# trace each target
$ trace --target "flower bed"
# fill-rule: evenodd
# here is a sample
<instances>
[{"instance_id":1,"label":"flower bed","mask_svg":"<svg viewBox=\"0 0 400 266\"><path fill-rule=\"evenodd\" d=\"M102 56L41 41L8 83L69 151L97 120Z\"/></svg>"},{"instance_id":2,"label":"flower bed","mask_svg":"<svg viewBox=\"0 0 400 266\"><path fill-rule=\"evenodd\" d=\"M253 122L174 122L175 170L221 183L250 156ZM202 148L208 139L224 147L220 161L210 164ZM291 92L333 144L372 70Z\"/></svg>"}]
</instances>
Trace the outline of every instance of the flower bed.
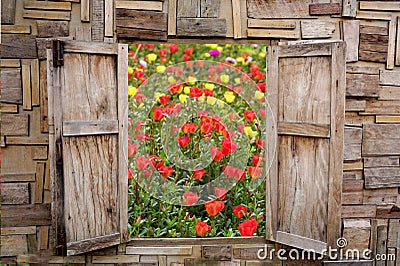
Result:
<instances>
[{"instance_id":1,"label":"flower bed","mask_svg":"<svg viewBox=\"0 0 400 266\"><path fill-rule=\"evenodd\" d=\"M265 236L265 183L263 178L265 174L264 156L265 150L265 69L266 63L265 46L253 45L177 45L173 44L143 45L130 45L129 68L129 144L128 148L129 160L129 231L131 236L167 237L222 236Z\"/></svg>"}]
</instances>

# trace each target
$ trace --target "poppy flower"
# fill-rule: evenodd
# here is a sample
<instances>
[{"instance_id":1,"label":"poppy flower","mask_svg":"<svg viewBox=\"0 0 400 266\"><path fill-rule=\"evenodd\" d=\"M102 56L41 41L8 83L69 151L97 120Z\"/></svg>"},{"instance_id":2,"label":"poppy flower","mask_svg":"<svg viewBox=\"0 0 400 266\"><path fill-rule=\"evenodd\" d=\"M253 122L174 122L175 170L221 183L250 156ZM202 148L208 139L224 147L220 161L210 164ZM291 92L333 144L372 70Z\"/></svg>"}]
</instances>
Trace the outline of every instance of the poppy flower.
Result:
<instances>
[{"instance_id":1,"label":"poppy flower","mask_svg":"<svg viewBox=\"0 0 400 266\"><path fill-rule=\"evenodd\" d=\"M169 47L169 49L171 53L175 53L179 51L179 49L178 45L174 44L171 44Z\"/></svg>"},{"instance_id":2,"label":"poppy flower","mask_svg":"<svg viewBox=\"0 0 400 266\"><path fill-rule=\"evenodd\" d=\"M203 93L203 92L200 88L196 87L191 87L190 90L190 97L195 98L201 97Z\"/></svg>"},{"instance_id":3,"label":"poppy flower","mask_svg":"<svg viewBox=\"0 0 400 266\"><path fill-rule=\"evenodd\" d=\"M258 155L253 155L252 158L252 162L254 166L258 166L262 163L263 157Z\"/></svg>"},{"instance_id":4,"label":"poppy flower","mask_svg":"<svg viewBox=\"0 0 400 266\"><path fill-rule=\"evenodd\" d=\"M134 156L136 153L136 151L139 146L139 144L138 143L132 144L128 143L128 157L134 157Z\"/></svg>"},{"instance_id":5,"label":"poppy flower","mask_svg":"<svg viewBox=\"0 0 400 266\"><path fill-rule=\"evenodd\" d=\"M222 141L222 153L225 155L229 154L236 151L237 147L237 144L233 142L232 142L228 139L224 138Z\"/></svg>"},{"instance_id":6,"label":"poppy flower","mask_svg":"<svg viewBox=\"0 0 400 266\"><path fill-rule=\"evenodd\" d=\"M199 200L199 196L196 194L192 192L187 192L185 193L184 193L183 197L185 200L186 207L187 206L191 206Z\"/></svg>"},{"instance_id":7,"label":"poppy flower","mask_svg":"<svg viewBox=\"0 0 400 266\"><path fill-rule=\"evenodd\" d=\"M223 154L221 149L217 147L213 146L210 147L210 152L213 159L213 160L217 162L221 160L224 156L224 154Z\"/></svg>"},{"instance_id":8,"label":"poppy flower","mask_svg":"<svg viewBox=\"0 0 400 266\"><path fill-rule=\"evenodd\" d=\"M168 178L173 172L174 174L174 169L172 167L163 165L164 166L158 167L158 169L159 171L164 178Z\"/></svg>"},{"instance_id":9,"label":"poppy flower","mask_svg":"<svg viewBox=\"0 0 400 266\"><path fill-rule=\"evenodd\" d=\"M132 169L128 169L128 181L131 180L134 174L134 171Z\"/></svg>"},{"instance_id":10,"label":"poppy flower","mask_svg":"<svg viewBox=\"0 0 400 266\"><path fill-rule=\"evenodd\" d=\"M249 122L253 122L255 120L256 116L256 115L255 111L251 110L246 110L244 113L244 115L245 119Z\"/></svg>"},{"instance_id":11,"label":"poppy flower","mask_svg":"<svg viewBox=\"0 0 400 266\"><path fill-rule=\"evenodd\" d=\"M152 116L155 121L159 121L163 119L164 117L164 109L160 107L154 107L152 111Z\"/></svg>"},{"instance_id":12,"label":"poppy flower","mask_svg":"<svg viewBox=\"0 0 400 266\"><path fill-rule=\"evenodd\" d=\"M188 124L184 124L181 128L181 129L184 134L193 133L195 132L197 128L197 124L191 123L186 123Z\"/></svg>"},{"instance_id":13,"label":"poppy flower","mask_svg":"<svg viewBox=\"0 0 400 266\"><path fill-rule=\"evenodd\" d=\"M201 121L200 124L200 133L203 134L207 134L211 133L214 127L212 123L208 121Z\"/></svg>"},{"instance_id":14,"label":"poppy flower","mask_svg":"<svg viewBox=\"0 0 400 266\"><path fill-rule=\"evenodd\" d=\"M164 95L162 96L161 97L160 95L159 100L162 105L167 105L171 97L170 95Z\"/></svg>"},{"instance_id":15,"label":"poppy flower","mask_svg":"<svg viewBox=\"0 0 400 266\"><path fill-rule=\"evenodd\" d=\"M188 136L180 136L176 138L178 139L177 140L179 144L182 148L186 148L188 145L191 138Z\"/></svg>"},{"instance_id":16,"label":"poppy flower","mask_svg":"<svg viewBox=\"0 0 400 266\"><path fill-rule=\"evenodd\" d=\"M193 169L193 171L192 178L196 180L200 180L204 175L206 172L206 170L201 168L197 168Z\"/></svg>"},{"instance_id":17,"label":"poppy flower","mask_svg":"<svg viewBox=\"0 0 400 266\"><path fill-rule=\"evenodd\" d=\"M204 204L207 212L210 216L214 216L218 214L224 207L224 203L221 201L211 200L213 201L209 201Z\"/></svg>"},{"instance_id":18,"label":"poppy flower","mask_svg":"<svg viewBox=\"0 0 400 266\"><path fill-rule=\"evenodd\" d=\"M240 205L233 207L233 212L236 217L238 218L242 218L248 211L247 207Z\"/></svg>"},{"instance_id":19,"label":"poppy flower","mask_svg":"<svg viewBox=\"0 0 400 266\"><path fill-rule=\"evenodd\" d=\"M253 236L256 231L258 226L258 222L253 218L246 220L240 224L239 223L238 229L241 235L244 236Z\"/></svg>"},{"instance_id":20,"label":"poppy flower","mask_svg":"<svg viewBox=\"0 0 400 266\"><path fill-rule=\"evenodd\" d=\"M250 166L248 166L248 171L251 178L257 178L261 175L262 171L262 168L258 167Z\"/></svg>"},{"instance_id":21,"label":"poppy flower","mask_svg":"<svg viewBox=\"0 0 400 266\"><path fill-rule=\"evenodd\" d=\"M206 223L199 220L198 220L196 225L195 226L196 233L198 236L202 236L203 235L209 231L210 231L211 227L212 226L210 226Z\"/></svg>"},{"instance_id":22,"label":"poppy flower","mask_svg":"<svg viewBox=\"0 0 400 266\"><path fill-rule=\"evenodd\" d=\"M136 161L136 166L138 170L142 170L146 169L146 168L150 163L149 159L145 158L147 157L142 156L138 156L135 161Z\"/></svg>"},{"instance_id":23,"label":"poppy flower","mask_svg":"<svg viewBox=\"0 0 400 266\"><path fill-rule=\"evenodd\" d=\"M214 189L214 193L216 197L220 200L222 200L226 197L227 191L225 188L221 188L215 187Z\"/></svg>"}]
</instances>

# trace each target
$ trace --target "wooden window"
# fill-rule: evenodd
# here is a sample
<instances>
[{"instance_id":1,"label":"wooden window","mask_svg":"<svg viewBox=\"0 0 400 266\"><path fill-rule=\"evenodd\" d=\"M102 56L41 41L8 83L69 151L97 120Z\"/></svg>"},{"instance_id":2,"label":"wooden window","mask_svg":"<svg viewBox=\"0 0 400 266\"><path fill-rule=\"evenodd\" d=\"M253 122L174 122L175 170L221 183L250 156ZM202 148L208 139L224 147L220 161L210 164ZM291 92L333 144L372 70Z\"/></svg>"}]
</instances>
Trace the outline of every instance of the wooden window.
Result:
<instances>
[{"instance_id":1,"label":"wooden window","mask_svg":"<svg viewBox=\"0 0 400 266\"><path fill-rule=\"evenodd\" d=\"M267 161L272 162L267 178L267 239L303 249L312 249L319 253L329 245L334 249L341 234L341 196L343 152L345 71L344 45L340 41L331 43L315 43L270 47L268 52L267 69L267 99L274 115L267 118L267 138L277 140L267 142Z\"/></svg>"},{"instance_id":2,"label":"wooden window","mask_svg":"<svg viewBox=\"0 0 400 266\"><path fill-rule=\"evenodd\" d=\"M52 188L53 196L53 234L55 246L66 243L67 255L73 255L118 244L127 239L127 59L128 49L127 45L99 43L66 42L58 47L53 47L54 57L52 51L48 49L48 77L50 142Z\"/></svg>"}]
</instances>

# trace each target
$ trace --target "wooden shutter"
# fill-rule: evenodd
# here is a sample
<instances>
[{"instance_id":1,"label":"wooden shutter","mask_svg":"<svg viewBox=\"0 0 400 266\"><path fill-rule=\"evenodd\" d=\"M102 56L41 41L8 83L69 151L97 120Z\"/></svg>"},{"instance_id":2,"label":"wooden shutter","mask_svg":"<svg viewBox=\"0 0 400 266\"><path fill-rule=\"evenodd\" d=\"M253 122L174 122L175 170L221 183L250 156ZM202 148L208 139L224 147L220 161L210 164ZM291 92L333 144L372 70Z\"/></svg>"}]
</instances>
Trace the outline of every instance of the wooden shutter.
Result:
<instances>
[{"instance_id":1,"label":"wooden shutter","mask_svg":"<svg viewBox=\"0 0 400 266\"><path fill-rule=\"evenodd\" d=\"M341 191L342 175L345 89L345 49L343 42L297 44L268 47L267 83L268 87L267 98L273 114L267 118L267 135L270 139L267 149L267 161L272 162L267 178L267 238L280 243L303 249L312 249L319 253L329 245L336 249L336 240L340 237L341 219Z\"/></svg>"},{"instance_id":2,"label":"wooden shutter","mask_svg":"<svg viewBox=\"0 0 400 266\"><path fill-rule=\"evenodd\" d=\"M66 242L68 255L74 255L118 244L125 240L127 232L127 92L127 77L128 49L127 45L77 42L70 41L53 45L53 53L48 49L48 83L51 166L53 193L53 216L55 244L62 245Z\"/></svg>"}]
</instances>

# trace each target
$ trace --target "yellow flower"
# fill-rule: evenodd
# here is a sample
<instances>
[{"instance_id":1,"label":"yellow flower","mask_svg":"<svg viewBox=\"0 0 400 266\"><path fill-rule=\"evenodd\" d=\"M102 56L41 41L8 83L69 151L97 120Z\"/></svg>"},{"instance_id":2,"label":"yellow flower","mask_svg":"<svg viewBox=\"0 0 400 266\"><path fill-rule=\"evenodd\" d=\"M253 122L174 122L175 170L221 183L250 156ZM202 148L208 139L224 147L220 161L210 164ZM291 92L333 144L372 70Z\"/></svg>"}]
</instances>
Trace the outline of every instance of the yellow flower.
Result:
<instances>
[{"instance_id":1,"label":"yellow flower","mask_svg":"<svg viewBox=\"0 0 400 266\"><path fill-rule=\"evenodd\" d=\"M260 100L265 97L265 94L262 92L258 90L255 92L255 96L256 100Z\"/></svg>"},{"instance_id":2,"label":"yellow flower","mask_svg":"<svg viewBox=\"0 0 400 266\"><path fill-rule=\"evenodd\" d=\"M240 63L244 63L245 61L243 57L237 57L236 60L238 64Z\"/></svg>"},{"instance_id":3,"label":"yellow flower","mask_svg":"<svg viewBox=\"0 0 400 266\"><path fill-rule=\"evenodd\" d=\"M185 103L188 97L188 96L184 94L180 94L179 96L179 100L181 103Z\"/></svg>"},{"instance_id":4,"label":"yellow flower","mask_svg":"<svg viewBox=\"0 0 400 266\"><path fill-rule=\"evenodd\" d=\"M137 88L132 86L128 86L128 93L129 97L131 97L135 96L137 92Z\"/></svg>"},{"instance_id":5,"label":"yellow flower","mask_svg":"<svg viewBox=\"0 0 400 266\"><path fill-rule=\"evenodd\" d=\"M244 133L251 138L255 137L259 134L258 133L257 131L253 131L251 127L250 126L246 126L244 129Z\"/></svg>"},{"instance_id":6,"label":"yellow flower","mask_svg":"<svg viewBox=\"0 0 400 266\"><path fill-rule=\"evenodd\" d=\"M229 81L229 77L230 79L229 75L221 75L220 78L221 82L224 83L228 83Z\"/></svg>"},{"instance_id":7,"label":"yellow flower","mask_svg":"<svg viewBox=\"0 0 400 266\"><path fill-rule=\"evenodd\" d=\"M204 56L207 58L211 57L211 55L207 52L203 54L205 55Z\"/></svg>"},{"instance_id":8,"label":"yellow flower","mask_svg":"<svg viewBox=\"0 0 400 266\"><path fill-rule=\"evenodd\" d=\"M190 87L189 86L185 86L184 89L184 93L186 94L190 94Z\"/></svg>"},{"instance_id":9,"label":"yellow flower","mask_svg":"<svg viewBox=\"0 0 400 266\"><path fill-rule=\"evenodd\" d=\"M235 78L234 80L236 84L240 84L241 82L241 78Z\"/></svg>"},{"instance_id":10,"label":"yellow flower","mask_svg":"<svg viewBox=\"0 0 400 266\"><path fill-rule=\"evenodd\" d=\"M232 44L226 44L225 46L228 48L232 47Z\"/></svg>"},{"instance_id":11,"label":"yellow flower","mask_svg":"<svg viewBox=\"0 0 400 266\"><path fill-rule=\"evenodd\" d=\"M189 76L188 78L188 82L190 85L194 85L196 83L197 79L196 77Z\"/></svg>"},{"instance_id":12,"label":"yellow flower","mask_svg":"<svg viewBox=\"0 0 400 266\"><path fill-rule=\"evenodd\" d=\"M224 109L225 103L225 102L221 100L218 99L217 102L218 107L222 109L223 107Z\"/></svg>"},{"instance_id":13,"label":"yellow flower","mask_svg":"<svg viewBox=\"0 0 400 266\"><path fill-rule=\"evenodd\" d=\"M224 97L227 103L231 103L235 100L235 96L233 92L231 91L227 91L224 93Z\"/></svg>"},{"instance_id":14,"label":"yellow flower","mask_svg":"<svg viewBox=\"0 0 400 266\"><path fill-rule=\"evenodd\" d=\"M206 47L213 49L216 49L218 46L218 44L206 44Z\"/></svg>"},{"instance_id":15,"label":"yellow flower","mask_svg":"<svg viewBox=\"0 0 400 266\"><path fill-rule=\"evenodd\" d=\"M129 66L128 67L128 73L131 74L133 73L133 68Z\"/></svg>"},{"instance_id":16,"label":"yellow flower","mask_svg":"<svg viewBox=\"0 0 400 266\"><path fill-rule=\"evenodd\" d=\"M216 105L214 104L218 101L217 100L215 97L209 96L207 98L207 104L210 105Z\"/></svg>"},{"instance_id":17,"label":"yellow flower","mask_svg":"<svg viewBox=\"0 0 400 266\"><path fill-rule=\"evenodd\" d=\"M176 79L172 76L169 76L168 79L169 84L173 84L176 83Z\"/></svg>"},{"instance_id":18,"label":"yellow flower","mask_svg":"<svg viewBox=\"0 0 400 266\"><path fill-rule=\"evenodd\" d=\"M219 45L216 49L220 52L224 51L222 50L224 49L220 46Z\"/></svg>"},{"instance_id":19,"label":"yellow flower","mask_svg":"<svg viewBox=\"0 0 400 266\"><path fill-rule=\"evenodd\" d=\"M156 71L159 73L164 73L166 69L166 67L162 65L160 65L156 67Z\"/></svg>"},{"instance_id":20,"label":"yellow flower","mask_svg":"<svg viewBox=\"0 0 400 266\"><path fill-rule=\"evenodd\" d=\"M206 97L204 94L198 98L199 102L204 103Z\"/></svg>"},{"instance_id":21,"label":"yellow flower","mask_svg":"<svg viewBox=\"0 0 400 266\"><path fill-rule=\"evenodd\" d=\"M205 83L204 86L206 89L213 91L213 90L215 86L213 83Z\"/></svg>"},{"instance_id":22,"label":"yellow flower","mask_svg":"<svg viewBox=\"0 0 400 266\"><path fill-rule=\"evenodd\" d=\"M265 58L266 56L267 55L263 52L261 52L257 55L261 58Z\"/></svg>"},{"instance_id":23,"label":"yellow flower","mask_svg":"<svg viewBox=\"0 0 400 266\"><path fill-rule=\"evenodd\" d=\"M148 56L148 61L151 62L155 61L157 59L157 55L153 53L149 54L148 54L147 58Z\"/></svg>"}]
</instances>

